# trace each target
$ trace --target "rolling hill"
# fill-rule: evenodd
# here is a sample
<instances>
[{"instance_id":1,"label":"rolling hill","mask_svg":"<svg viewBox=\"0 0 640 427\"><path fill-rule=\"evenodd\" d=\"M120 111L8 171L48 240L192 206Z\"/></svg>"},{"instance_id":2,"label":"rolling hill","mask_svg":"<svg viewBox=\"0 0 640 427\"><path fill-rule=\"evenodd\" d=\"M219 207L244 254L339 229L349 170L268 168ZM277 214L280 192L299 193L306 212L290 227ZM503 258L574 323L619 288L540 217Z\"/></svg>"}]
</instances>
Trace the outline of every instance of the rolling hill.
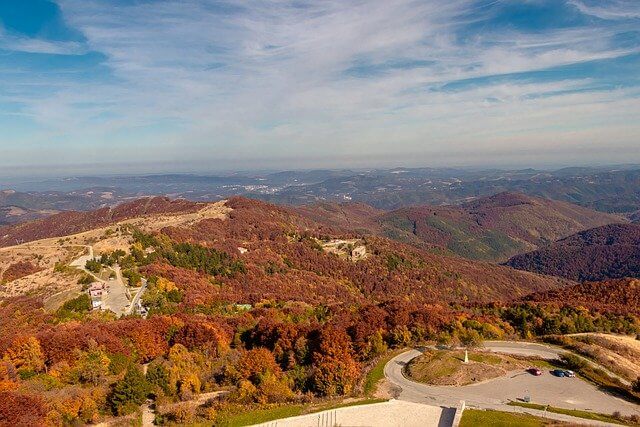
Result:
<instances>
[{"instance_id":1,"label":"rolling hill","mask_svg":"<svg viewBox=\"0 0 640 427\"><path fill-rule=\"evenodd\" d=\"M610 167L566 168L554 171L529 169L517 170L493 170L475 171L452 169L409 168L353 172L329 177L319 182L285 186L264 193L250 192L246 195L273 202L298 205L312 203L316 201L336 201L349 200L368 204L380 209L390 210L408 206L458 204L471 198L484 197L506 191L554 200L560 200L603 212L627 214L637 211L640 207L640 168L636 165Z\"/></svg>"},{"instance_id":2,"label":"rolling hill","mask_svg":"<svg viewBox=\"0 0 640 427\"><path fill-rule=\"evenodd\" d=\"M569 285L569 281L515 270L509 267L439 255L387 238L375 236L359 237L356 233L335 229L302 216L294 210L243 198L233 198L224 204L229 211L227 219L213 218L191 221L175 221L175 225L163 226L158 233L177 244L189 244L210 248L242 262L246 268L244 274L220 278L220 286L208 286L200 275L170 263L153 264L147 267L150 273L170 278L179 285L198 288L195 298L208 301L219 300L254 303L263 300L299 300L314 304L341 304L347 302L381 301L406 298L416 301L435 303L462 301L489 301L516 298L535 291L546 290ZM100 210L82 214L74 213L75 222L70 220L70 213L5 228L0 234L5 247L18 237L27 240L58 236L129 221L137 217L142 225L151 222L154 215L189 215L209 205L182 201L171 201L159 198L141 200L119 206L110 210ZM357 241L367 254L357 262L326 248L343 239ZM74 245L110 246L94 240L109 239L103 231L81 240L74 240Z\"/></svg>"},{"instance_id":3,"label":"rolling hill","mask_svg":"<svg viewBox=\"0 0 640 427\"><path fill-rule=\"evenodd\" d=\"M113 189L100 189L96 188L91 190L66 192L60 191L23 192L7 189L0 190L0 225L15 224L49 216L62 211L87 211L117 204L122 199L115 195Z\"/></svg>"},{"instance_id":4,"label":"rolling hill","mask_svg":"<svg viewBox=\"0 0 640 427\"><path fill-rule=\"evenodd\" d=\"M305 205L294 208L297 213L321 224L325 224L332 227L346 230L350 230L365 234L381 234L383 227L377 218L386 212L362 203L352 202L346 203L322 202L309 205Z\"/></svg>"},{"instance_id":5,"label":"rolling hill","mask_svg":"<svg viewBox=\"0 0 640 427\"><path fill-rule=\"evenodd\" d=\"M607 279L629 277L640 277L640 224L611 224L581 232L558 241L538 250L512 257L507 263L510 267L543 274L553 275L579 281L598 281Z\"/></svg>"},{"instance_id":6,"label":"rolling hill","mask_svg":"<svg viewBox=\"0 0 640 427\"><path fill-rule=\"evenodd\" d=\"M0 227L0 247L10 246L19 243L54 237L61 237L108 225L131 218L167 213L192 212L202 208L203 204L181 200L172 200L162 197L152 197L150 198L142 198L134 201L121 204L113 208L107 207L87 212L75 211L66 211L37 220Z\"/></svg>"},{"instance_id":7,"label":"rolling hill","mask_svg":"<svg viewBox=\"0 0 640 427\"><path fill-rule=\"evenodd\" d=\"M324 203L299 208L300 213L315 220L334 226L387 237L425 249L444 248L449 252L470 259L493 261L506 261L510 256L531 250L583 230L606 224L626 221L621 217L595 211L565 202L555 201L513 193L505 192L482 198L456 206L422 206L402 208L386 213L359 203L336 204Z\"/></svg>"}]
</instances>

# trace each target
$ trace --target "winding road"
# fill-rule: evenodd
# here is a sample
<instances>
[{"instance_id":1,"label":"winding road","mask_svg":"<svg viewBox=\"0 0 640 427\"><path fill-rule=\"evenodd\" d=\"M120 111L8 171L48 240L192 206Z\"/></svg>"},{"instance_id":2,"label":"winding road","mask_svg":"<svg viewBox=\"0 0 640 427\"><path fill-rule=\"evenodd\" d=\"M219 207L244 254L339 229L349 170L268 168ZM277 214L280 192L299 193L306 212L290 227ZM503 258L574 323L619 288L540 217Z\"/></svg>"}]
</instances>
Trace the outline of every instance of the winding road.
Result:
<instances>
[{"instance_id":1,"label":"winding road","mask_svg":"<svg viewBox=\"0 0 640 427\"><path fill-rule=\"evenodd\" d=\"M401 389L398 399L425 404L456 407L463 401L469 406L480 408L514 412L528 412L540 416L544 412L518 407L508 406L507 403L529 395L532 402L570 409L577 409L610 414L617 411L624 415L640 414L640 406L634 404L605 393L594 386L578 378L558 378L547 372L537 377L523 371L514 371L504 376L483 382L460 387L448 386L433 386L412 381L404 376L403 370L409 361L423 353L417 350L410 350L399 355L390 360L385 367L385 377L392 383ZM541 344L504 341L506 342L486 342L484 350L509 354L537 357L547 359L557 359L565 350ZM554 413L544 413L549 418L574 422L579 419ZM580 423L585 424L604 425L601 423L580 419Z\"/></svg>"}]
</instances>

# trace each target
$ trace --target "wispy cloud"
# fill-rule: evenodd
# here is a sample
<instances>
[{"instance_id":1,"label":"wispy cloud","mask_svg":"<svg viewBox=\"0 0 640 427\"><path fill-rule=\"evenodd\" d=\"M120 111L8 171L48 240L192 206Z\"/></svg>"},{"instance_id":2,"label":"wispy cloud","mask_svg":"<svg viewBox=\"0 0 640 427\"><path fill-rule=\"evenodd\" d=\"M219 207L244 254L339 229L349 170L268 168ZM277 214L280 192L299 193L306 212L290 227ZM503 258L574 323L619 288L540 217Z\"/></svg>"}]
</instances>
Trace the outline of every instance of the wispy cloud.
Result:
<instances>
[{"instance_id":1,"label":"wispy cloud","mask_svg":"<svg viewBox=\"0 0 640 427\"><path fill-rule=\"evenodd\" d=\"M640 4L635 0L615 0L601 1L599 0L588 2L577 0L570 0L569 3L576 7L582 13L603 19L611 19L615 20L626 19L640 19Z\"/></svg>"},{"instance_id":2,"label":"wispy cloud","mask_svg":"<svg viewBox=\"0 0 640 427\"><path fill-rule=\"evenodd\" d=\"M466 0L431 0L223 1L195 0L148 2L116 2L104 0L58 0L66 23L83 33L87 41L80 45L52 44L41 48L70 53L92 51L103 53L110 78L80 82L66 76L39 76L51 86L47 93L28 91L20 96L26 114L42 126L39 140L77 140L79 156L130 156L131 141L160 147L145 155L165 159L253 159L251 165L291 156L318 158L335 156L350 159L362 152L417 158L414 153L423 153L424 162L436 155L461 152L470 147L485 147L489 152L519 150L552 140L582 142L587 128L598 122L597 131L618 135L617 144L630 146L629 124L640 115L635 87L603 88L602 76L562 74L551 77L535 73L597 61L610 61L640 52L639 45L619 45L618 36L633 30L628 24L573 24L537 31L513 26L493 30L492 22L509 2ZM575 13L619 21L635 17L637 3L619 1L606 8L571 0ZM21 40L35 51L40 40ZM21 44L11 40L16 51Z\"/></svg>"},{"instance_id":3,"label":"wispy cloud","mask_svg":"<svg viewBox=\"0 0 640 427\"><path fill-rule=\"evenodd\" d=\"M69 41L53 41L41 38L23 37L10 34L0 25L0 48L9 51L46 54L74 55L85 54L87 51L83 44L79 42Z\"/></svg>"}]
</instances>

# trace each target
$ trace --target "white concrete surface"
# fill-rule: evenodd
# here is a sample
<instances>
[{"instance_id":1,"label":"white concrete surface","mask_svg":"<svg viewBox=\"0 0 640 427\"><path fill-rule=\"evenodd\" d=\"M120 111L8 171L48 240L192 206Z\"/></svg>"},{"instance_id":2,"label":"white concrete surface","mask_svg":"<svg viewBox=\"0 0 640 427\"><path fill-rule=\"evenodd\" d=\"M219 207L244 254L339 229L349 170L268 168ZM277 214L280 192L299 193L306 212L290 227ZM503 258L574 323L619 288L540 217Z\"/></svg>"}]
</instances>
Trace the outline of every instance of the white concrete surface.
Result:
<instances>
[{"instance_id":1,"label":"white concrete surface","mask_svg":"<svg viewBox=\"0 0 640 427\"><path fill-rule=\"evenodd\" d=\"M455 410L449 408L445 409L435 406L393 400L387 402L347 407L301 416L282 419L257 425L261 427L332 427L336 426L367 427L451 427Z\"/></svg>"}]
</instances>

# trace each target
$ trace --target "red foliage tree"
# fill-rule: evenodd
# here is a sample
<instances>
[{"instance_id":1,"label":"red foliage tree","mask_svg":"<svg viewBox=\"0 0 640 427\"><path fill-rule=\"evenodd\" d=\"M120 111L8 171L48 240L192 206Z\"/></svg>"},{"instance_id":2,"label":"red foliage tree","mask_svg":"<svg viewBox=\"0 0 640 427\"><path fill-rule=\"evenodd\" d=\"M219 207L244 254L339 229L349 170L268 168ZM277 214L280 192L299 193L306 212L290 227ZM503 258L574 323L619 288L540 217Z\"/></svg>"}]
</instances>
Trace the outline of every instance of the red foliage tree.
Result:
<instances>
[{"instance_id":1,"label":"red foliage tree","mask_svg":"<svg viewBox=\"0 0 640 427\"><path fill-rule=\"evenodd\" d=\"M11 426L15 427L22 426L40 426L45 425L47 410L46 406L42 398L13 391L0 391L0 426Z\"/></svg>"},{"instance_id":2,"label":"red foliage tree","mask_svg":"<svg viewBox=\"0 0 640 427\"><path fill-rule=\"evenodd\" d=\"M326 327L320 331L318 339L318 347L312 354L313 368L312 381L315 391L322 395L344 395L352 392L359 377L360 373L359 367L353 356L353 352L351 348L351 342L345 331L331 327Z\"/></svg>"}]
</instances>

